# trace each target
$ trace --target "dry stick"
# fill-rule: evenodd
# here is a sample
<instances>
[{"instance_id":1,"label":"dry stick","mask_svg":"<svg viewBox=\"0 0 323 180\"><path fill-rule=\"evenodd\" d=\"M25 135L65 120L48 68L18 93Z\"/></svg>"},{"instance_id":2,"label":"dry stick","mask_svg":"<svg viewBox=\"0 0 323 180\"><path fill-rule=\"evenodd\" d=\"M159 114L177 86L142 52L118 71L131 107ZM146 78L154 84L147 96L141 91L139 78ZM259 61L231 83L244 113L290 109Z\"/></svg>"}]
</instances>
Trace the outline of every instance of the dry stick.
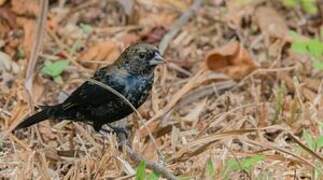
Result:
<instances>
[{"instance_id":1,"label":"dry stick","mask_svg":"<svg viewBox=\"0 0 323 180\"><path fill-rule=\"evenodd\" d=\"M38 58L38 57L40 50L43 36L44 32L44 27L46 23L47 18L48 6L48 0L42 0L41 3L41 9L40 14L37 19L37 27L36 31L34 35L32 49L31 55L28 64L26 73L25 84L24 82L25 89L27 93L28 99L28 103L30 107L30 110L33 111L33 107L32 90L33 78L33 74Z\"/></svg>"},{"instance_id":2,"label":"dry stick","mask_svg":"<svg viewBox=\"0 0 323 180\"><path fill-rule=\"evenodd\" d=\"M146 160L137 153L130 148L127 144L124 144L127 151L130 155L132 159L138 163L143 160L147 163L147 167L163 175L165 178L170 179L176 179L176 177L164 167L162 165L152 162ZM88 81L98 85L103 88L106 89L124 100L137 114L142 122L142 118L143 119L141 115L137 110L131 103L131 102L121 94L120 93L109 86L98 81L93 79L88 79ZM153 142L156 147L157 151L159 151L159 147L158 147L156 142L150 131L150 129L143 123L149 133L149 135Z\"/></svg>"},{"instance_id":3,"label":"dry stick","mask_svg":"<svg viewBox=\"0 0 323 180\"><path fill-rule=\"evenodd\" d=\"M159 49L162 56L164 54L167 48L169 43L176 35L180 30L188 21L194 14L195 11L199 9L203 1L204 0L195 0L193 4L187 11L183 13L179 19L170 27L170 31L164 36L159 45Z\"/></svg>"},{"instance_id":4,"label":"dry stick","mask_svg":"<svg viewBox=\"0 0 323 180\"><path fill-rule=\"evenodd\" d=\"M132 159L138 163L142 162L140 161L145 161L148 168L153 170L154 171L159 173L165 177L166 178L172 180L176 180L176 176L175 176L171 173L163 166L157 163L145 160L142 156L134 151L127 145L125 147L128 153L131 157Z\"/></svg>"}]
</instances>

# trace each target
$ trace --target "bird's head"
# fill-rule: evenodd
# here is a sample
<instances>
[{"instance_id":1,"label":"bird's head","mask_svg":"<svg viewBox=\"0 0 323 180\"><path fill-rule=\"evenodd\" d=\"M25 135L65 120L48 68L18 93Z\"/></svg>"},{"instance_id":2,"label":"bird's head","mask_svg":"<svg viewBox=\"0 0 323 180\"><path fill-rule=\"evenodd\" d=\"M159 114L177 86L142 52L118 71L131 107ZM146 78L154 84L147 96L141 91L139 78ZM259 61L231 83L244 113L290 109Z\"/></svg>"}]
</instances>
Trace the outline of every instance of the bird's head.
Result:
<instances>
[{"instance_id":1,"label":"bird's head","mask_svg":"<svg viewBox=\"0 0 323 180\"><path fill-rule=\"evenodd\" d=\"M149 44L143 43L138 43L128 47L120 56L118 60L118 62L119 66L126 69L129 73L134 74L149 74L153 73L154 70L157 65L165 63L165 62L161 56L159 50L155 47Z\"/></svg>"}]
</instances>

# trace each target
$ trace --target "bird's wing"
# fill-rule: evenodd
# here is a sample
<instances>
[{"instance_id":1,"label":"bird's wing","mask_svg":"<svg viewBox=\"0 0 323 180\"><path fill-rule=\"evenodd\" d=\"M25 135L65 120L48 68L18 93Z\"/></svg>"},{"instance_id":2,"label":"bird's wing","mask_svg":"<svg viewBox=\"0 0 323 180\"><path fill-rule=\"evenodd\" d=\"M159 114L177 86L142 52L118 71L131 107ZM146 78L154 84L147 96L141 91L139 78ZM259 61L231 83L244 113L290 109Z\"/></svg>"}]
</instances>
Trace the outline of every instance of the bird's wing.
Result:
<instances>
[{"instance_id":1,"label":"bird's wing","mask_svg":"<svg viewBox=\"0 0 323 180\"><path fill-rule=\"evenodd\" d=\"M117 97L117 96L100 86L91 82L87 81L86 81L78 88L66 99L62 105L63 105L63 109L66 110L72 107L85 105L94 106L94 107L109 101L111 101ZM116 81L116 77L121 75L115 72L110 72L106 69L102 68L102 69L98 70L92 78L105 84L118 91L118 92L122 92L124 88L123 83L120 81ZM123 77L119 77L120 80Z\"/></svg>"}]
</instances>

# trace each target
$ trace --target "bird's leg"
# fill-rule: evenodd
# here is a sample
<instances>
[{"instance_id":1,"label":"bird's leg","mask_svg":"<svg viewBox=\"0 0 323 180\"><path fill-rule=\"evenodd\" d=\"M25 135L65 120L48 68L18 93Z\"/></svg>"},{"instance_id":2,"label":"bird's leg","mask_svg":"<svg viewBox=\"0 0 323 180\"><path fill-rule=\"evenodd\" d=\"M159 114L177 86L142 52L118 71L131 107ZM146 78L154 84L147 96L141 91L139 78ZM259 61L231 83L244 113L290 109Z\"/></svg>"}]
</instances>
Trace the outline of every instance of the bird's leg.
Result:
<instances>
[{"instance_id":1,"label":"bird's leg","mask_svg":"<svg viewBox=\"0 0 323 180\"><path fill-rule=\"evenodd\" d=\"M107 124L117 135L119 138L119 135L124 134L126 136L126 140L128 137L128 133L126 129L126 128L121 127L117 127L110 124Z\"/></svg>"}]
</instances>

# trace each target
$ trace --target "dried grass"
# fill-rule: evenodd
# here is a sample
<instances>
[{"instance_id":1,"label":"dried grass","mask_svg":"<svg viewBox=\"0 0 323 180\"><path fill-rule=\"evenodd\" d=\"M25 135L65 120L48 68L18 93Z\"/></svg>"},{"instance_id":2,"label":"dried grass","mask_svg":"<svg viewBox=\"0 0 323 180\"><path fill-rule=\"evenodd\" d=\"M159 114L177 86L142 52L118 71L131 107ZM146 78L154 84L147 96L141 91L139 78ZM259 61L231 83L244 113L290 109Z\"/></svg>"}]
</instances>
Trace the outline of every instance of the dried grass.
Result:
<instances>
[{"instance_id":1,"label":"dried grass","mask_svg":"<svg viewBox=\"0 0 323 180\"><path fill-rule=\"evenodd\" d=\"M322 173L323 149L311 149L303 135L305 129L314 137L322 137L323 101L322 102L323 72L313 69L308 57L298 57L289 50L289 41L268 30L267 24L259 20L266 19L257 6L267 7L266 13L279 12L275 14L276 23L286 23L288 28L292 28L310 37L318 33L314 18L309 20L302 11L283 8L280 3L262 1L238 8L235 17L231 11L227 14L222 9L232 9L232 2L226 4L222 1L205 3L192 15L189 1L157 1L153 3L141 0L135 3L132 16L120 10L123 7L114 2L92 1L73 1L63 4L50 4L48 11L48 24L52 25L47 27L42 50L35 69L32 73L38 81L32 86L39 92L43 92L36 104L54 104L61 100L60 96L65 92L69 93L81 83L89 78L95 67L104 65L109 61L89 61L91 66L78 59L83 50L70 51L78 40L85 49L92 44L98 44L105 41L116 42L121 50L132 40L129 36L134 36L138 39L144 38L158 43L166 35L153 30L159 22L140 24L151 14L164 14L163 18L174 23L181 17L181 12L193 17L175 27L170 39L162 41L162 47L169 65L157 69L152 97L136 113L142 117L134 115L129 116L127 125L131 134L129 141L133 147L125 151L120 150L117 139L114 135L96 133L89 125L78 123L48 121L11 135L11 131L28 113L28 100L24 93L24 74L21 69L18 75L8 71L0 71L0 178L7 179L133 179L138 161L146 159L150 170L157 166L178 176L185 176L194 179L223 179L229 160L236 160L241 169L245 158L260 155L265 159L248 170L234 170L227 175L232 179L256 179L256 177L282 179L320 178L316 173ZM250 56L260 66L256 70L237 81L231 80L228 75L207 70L204 60L211 51L222 47L233 39L239 40ZM45 60L62 58L72 62L62 75L64 84L57 84L51 79L38 72ZM0 40L12 42L0 49L11 56L13 62L23 69L27 67L26 59L18 61L12 52L17 52L20 47L14 43L29 44L23 41L30 38L11 39L5 31L9 26L0 30ZM19 16L21 21L35 22L37 18L24 14L23 10ZM89 24L93 29L89 34L83 33L79 23ZM208 160L213 161L215 176L209 177ZM177 14L177 19L168 16L169 11L172 15ZM130 18L132 25L123 20ZM301 20L305 22L301 27L298 23ZM282 31L287 26L280 24ZM18 3L19 1L8 1L8 3ZM257 14L252 13L256 8ZM166 29L172 31L167 25ZM43 89L37 89L40 85Z\"/></svg>"}]
</instances>

